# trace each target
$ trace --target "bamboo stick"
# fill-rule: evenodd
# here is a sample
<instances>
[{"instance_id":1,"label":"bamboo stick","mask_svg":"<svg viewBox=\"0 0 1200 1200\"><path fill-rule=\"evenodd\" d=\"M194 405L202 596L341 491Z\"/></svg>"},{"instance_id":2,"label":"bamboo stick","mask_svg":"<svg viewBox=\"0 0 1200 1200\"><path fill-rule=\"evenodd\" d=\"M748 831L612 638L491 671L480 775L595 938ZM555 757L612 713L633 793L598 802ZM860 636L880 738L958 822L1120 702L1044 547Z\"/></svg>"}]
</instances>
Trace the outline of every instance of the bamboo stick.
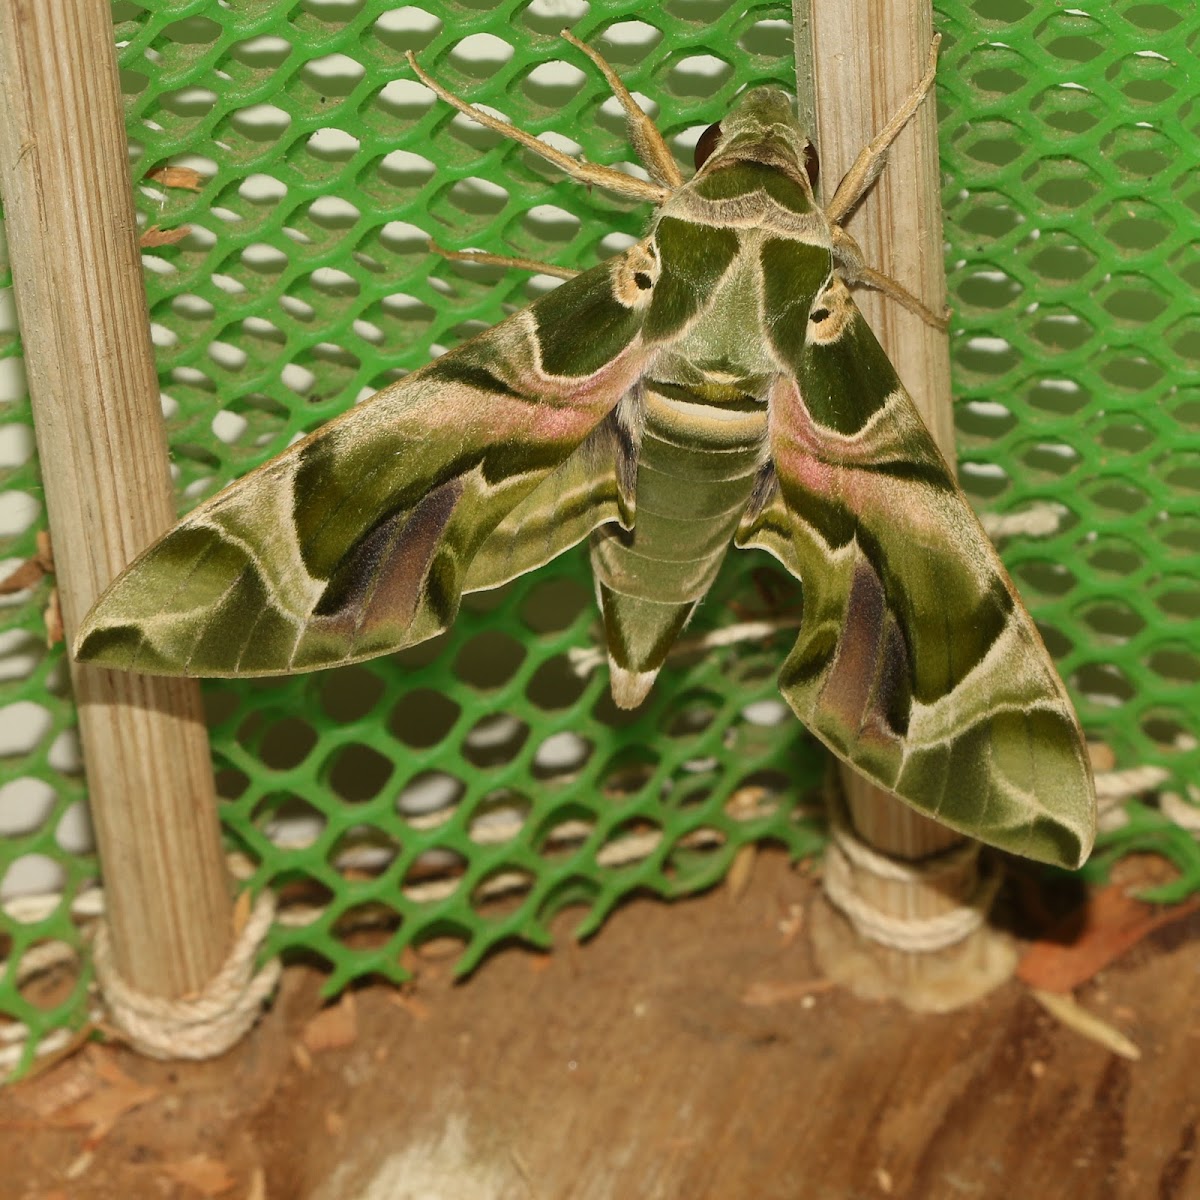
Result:
<instances>
[{"instance_id":1,"label":"bamboo stick","mask_svg":"<svg viewBox=\"0 0 1200 1200\"><path fill-rule=\"evenodd\" d=\"M824 0L810 5L810 19L816 86L817 130L823 188L827 199L860 150L894 113L922 75L934 32L929 0ZM935 101L931 95L896 141L882 175L847 224L871 266L897 279L933 311L942 311L946 301ZM876 292L859 287L855 298L951 465L955 462L948 337L926 321ZM967 840L912 809L845 766L839 777L855 834L880 853L911 861L964 844ZM888 879L857 871L854 886L872 907L906 920L936 918L969 898L980 884L976 858L966 854L960 864L934 884ZM923 976L944 975L945 962L923 966L920 960L929 956L879 950L877 964L904 987ZM978 946L949 955L979 958ZM1006 968L992 961L986 970L1003 974ZM968 972L981 965L963 961Z\"/></svg>"},{"instance_id":2,"label":"bamboo stick","mask_svg":"<svg viewBox=\"0 0 1200 1200\"><path fill-rule=\"evenodd\" d=\"M82 615L111 577L175 519L142 277L109 0L0 0L0 175L18 308L68 645ZM199 692L195 683L104 671L71 665L116 966L127 983L145 992L174 998L202 987L219 968L231 940L231 905L215 808L213 780Z\"/></svg>"},{"instance_id":3,"label":"bamboo stick","mask_svg":"<svg viewBox=\"0 0 1200 1200\"><path fill-rule=\"evenodd\" d=\"M822 184L828 197L864 145L899 106L923 72L933 32L928 0L838 0L813 5L812 26ZM896 278L936 312L944 307L945 297L935 104L930 97L894 144L887 164L875 186L847 223L870 265ZM951 464L955 460L947 335L877 292L859 287L854 296ZM842 781L856 829L881 851L915 859L962 839L847 770Z\"/></svg>"}]
</instances>

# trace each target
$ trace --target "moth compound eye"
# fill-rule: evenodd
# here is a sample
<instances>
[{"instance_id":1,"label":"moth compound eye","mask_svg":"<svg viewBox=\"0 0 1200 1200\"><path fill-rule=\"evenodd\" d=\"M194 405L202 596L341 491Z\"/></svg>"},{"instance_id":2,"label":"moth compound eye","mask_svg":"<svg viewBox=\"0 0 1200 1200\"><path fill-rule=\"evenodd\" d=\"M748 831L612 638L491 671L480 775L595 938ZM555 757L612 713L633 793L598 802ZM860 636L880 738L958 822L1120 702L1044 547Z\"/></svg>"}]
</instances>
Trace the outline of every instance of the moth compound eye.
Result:
<instances>
[{"instance_id":1,"label":"moth compound eye","mask_svg":"<svg viewBox=\"0 0 1200 1200\"><path fill-rule=\"evenodd\" d=\"M720 123L711 124L702 134L695 145L694 158L695 166L697 170L701 168L714 151L721 138L721 127Z\"/></svg>"},{"instance_id":2,"label":"moth compound eye","mask_svg":"<svg viewBox=\"0 0 1200 1200\"><path fill-rule=\"evenodd\" d=\"M806 142L803 156L804 166L811 185L815 192L818 183L819 173L819 161L816 149L811 142Z\"/></svg>"}]
</instances>

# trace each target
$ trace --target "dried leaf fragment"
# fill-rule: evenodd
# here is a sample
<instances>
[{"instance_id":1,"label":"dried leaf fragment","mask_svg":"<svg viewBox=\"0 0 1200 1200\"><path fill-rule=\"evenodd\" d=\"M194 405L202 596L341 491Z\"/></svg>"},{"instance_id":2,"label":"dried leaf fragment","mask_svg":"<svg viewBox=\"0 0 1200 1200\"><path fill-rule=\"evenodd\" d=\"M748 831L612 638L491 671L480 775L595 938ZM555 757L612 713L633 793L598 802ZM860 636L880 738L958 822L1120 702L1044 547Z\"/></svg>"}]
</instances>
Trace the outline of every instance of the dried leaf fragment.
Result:
<instances>
[{"instance_id":1,"label":"dried leaf fragment","mask_svg":"<svg viewBox=\"0 0 1200 1200\"><path fill-rule=\"evenodd\" d=\"M835 986L834 980L825 978L794 981L760 982L750 984L741 995L741 1003L753 1007L769 1007L832 990Z\"/></svg>"},{"instance_id":2,"label":"dried leaf fragment","mask_svg":"<svg viewBox=\"0 0 1200 1200\"><path fill-rule=\"evenodd\" d=\"M13 1094L18 1103L42 1119L49 1117L90 1094L96 1083L94 1067L86 1056L81 1055L57 1064L35 1079L27 1079L15 1087Z\"/></svg>"},{"instance_id":3,"label":"dried leaf fragment","mask_svg":"<svg viewBox=\"0 0 1200 1200\"><path fill-rule=\"evenodd\" d=\"M64 640L64 631L60 592L56 587L51 590L47 605L43 611L43 621L46 633L46 647L50 649Z\"/></svg>"},{"instance_id":4,"label":"dried leaf fragment","mask_svg":"<svg viewBox=\"0 0 1200 1200\"><path fill-rule=\"evenodd\" d=\"M391 1003L407 1012L415 1021L427 1021L431 1014L429 1006L414 994L409 994L402 991L393 991L388 993L387 998Z\"/></svg>"},{"instance_id":5,"label":"dried leaf fragment","mask_svg":"<svg viewBox=\"0 0 1200 1200\"><path fill-rule=\"evenodd\" d=\"M54 572L53 552L49 532L42 530L36 534L36 552L17 567L0 582L0 595L7 595L33 587L44 577Z\"/></svg>"},{"instance_id":6,"label":"dried leaf fragment","mask_svg":"<svg viewBox=\"0 0 1200 1200\"><path fill-rule=\"evenodd\" d=\"M111 1130L125 1114L159 1097L158 1087L139 1083L122 1072L110 1055L93 1046L88 1056L92 1064L94 1085L88 1094L58 1111L49 1123L61 1127L86 1127L85 1143L86 1148L94 1148Z\"/></svg>"},{"instance_id":7,"label":"dried leaf fragment","mask_svg":"<svg viewBox=\"0 0 1200 1200\"><path fill-rule=\"evenodd\" d=\"M747 843L738 849L726 876L726 885L730 897L735 903L743 896L751 880L758 850L754 843Z\"/></svg>"},{"instance_id":8,"label":"dried leaf fragment","mask_svg":"<svg viewBox=\"0 0 1200 1200\"><path fill-rule=\"evenodd\" d=\"M153 248L177 243L187 237L190 232L190 226L179 226L173 229L165 230L156 225L148 228L142 233L139 239L140 248Z\"/></svg>"},{"instance_id":9,"label":"dried leaf fragment","mask_svg":"<svg viewBox=\"0 0 1200 1200\"><path fill-rule=\"evenodd\" d=\"M1052 1015L1063 1024L1121 1057L1134 1061L1140 1060L1141 1052L1138 1046L1117 1029L1078 1004L1072 996L1031 988L1031 995Z\"/></svg>"},{"instance_id":10,"label":"dried leaf fragment","mask_svg":"<svg viewBox=\"0 0 1200 1200\"><path fill-rule=\"evenodd\" d=\"M47 574L35 555L24 561L0 581L0 595L6 595L25 590L34 586Z\"/></svg>"},{"instance_id":11,"label":"dried leaf fragment","mask_svg":"<svg viewBox=\"0 0 1200 1200\"><path fill-rule=\"evenodd\" d=\"M1030 947L1017 966L1017 977L1030 987L1050 992L1067 993L1089 980L1154 930L1178 920L1200 908L1200 895L1182 904L1162 909L1135 898L1121 885L1111 885L1090 895L1083 907L1070 914Z\"/></svg>"},{"instance_id":12,"label":"dried leaf fragment","mask_svg":"<svg viewBox=\"0 0 1200 1200\"><path fill-rule=\"evenodd\" d=\"M165 1174L176 1182L193 1189L205 1196L216 1196L230 1189L234 1184L235 1180L224 1163L200 1153L178 1162L165 1163L162 1168Z\"/></svg>"},{"instance_id":13,"label":"dried leaf fragment","mask_svg":"<svg viewBox=\"0 0 1200 1200\"><path fill-rule=\"evenodd\" d=\"M250 1187L246 1194L245 1200L266 1200L266 1179L264 1169L260 1166L255 1168L250 1183Z\"/></svg>"},{"instance_id":14,"label":"dried leaf fragment","mask_svg":"<svg viewBox=\"0 0 1200 1200\"><path fill-rule=\"evenodd\" d=\"M204 184L204 177L193 168L177 166L162 166L153 169L146 174L146 179L155 181L165 187L176 188L199 191Z\"/></svg>"},{"instance_id":15,"label":"dried leaf fragment","mask_svg":"<svg viewBox=\"0 0 1200 1200\"><path fill-rule=\"evenodd\" d=\"M346 991L338 1002L320 1011L307 1024L302 1035L302 1043L309 1051L316 1053L349 1045L355 1041L358 1033L356 1011L353 995Z\"/></svg>"}]
</instances>

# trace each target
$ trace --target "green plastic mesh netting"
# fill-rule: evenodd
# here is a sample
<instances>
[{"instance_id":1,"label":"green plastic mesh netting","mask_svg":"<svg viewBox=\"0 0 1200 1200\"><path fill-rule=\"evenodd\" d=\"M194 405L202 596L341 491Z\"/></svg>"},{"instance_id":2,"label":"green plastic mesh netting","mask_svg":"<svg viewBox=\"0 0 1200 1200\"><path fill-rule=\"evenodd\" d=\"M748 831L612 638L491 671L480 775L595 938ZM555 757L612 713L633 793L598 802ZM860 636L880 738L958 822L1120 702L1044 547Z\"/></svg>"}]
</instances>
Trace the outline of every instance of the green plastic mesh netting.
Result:
<instances>
[{"instance_id":1,"label":"green plastic mesh netting","mask_svg":"<svg viewBox=\"0 0 1200 1200\"><path fill-rule=\"evenodd\" d=\"M600 163L629 161L621 114L594 70L556 35L564 24L602 51L650 108L681 156L744 84L793 81L789 5L673 0L652 9L630 0L445 0L400 8L383 0L308 0L226 6L212 0L114 4L139 202L147 224L189 233L145 252L146 278L182 511L387 381L529 301L549 280L430 258L425 241L589 266L641 231L644 210L563 180L553 168L453 113L412 80L402 53L409 48L449 87ZM1200 696L1200 269L1196 241L1200 184L1191 165L1200 131L1200 14L1173 3L1107 4L1094 16L1024 0L947 0L937 14L945 39L938 85L962 483L981 511L1010 512L1049 502L1061 517L1052 536L1013 539L1002 547L1072 691L1089 738L1109 744L1119 766L1161 765L1176 796L1196 798ZM583 933L637 889L675 897L716 883L742 844L770 838L798 857L821 847L814 800L824 762L773 689L787 636L672 661L643 709L621 714L608 699L606 670L578 674L568 654L596 644L587 556L580 551L500 591L469 598L453 632L423 647L349 669L277 681L208 684L213 750L228 844L254 885L277 889L283 909L267 949L322 962L331 992L363 976L404 979L402 951L433 938L456 938L462 971L507 939L547 945L552 915L577 906ZM85 1019L90 975L77 922L97 878L62 648L44 649L45 584L0 599L0 944L0 1068L17 1067ZM0 571L32 555L44 515L11 303L0 340ZM1155 807L1136 803L1102 840L1093 871L1137 847L1167 854L1180 872L1162 899L1200 888L1200 850L1190 834ZM733 555L694 632L785 609L795 598L764 556ZM79 958L54 988L26 980L41 954L66 944ZM196 168L199 191L148 177L166 164Z\"/></svg>"}]
</instances>

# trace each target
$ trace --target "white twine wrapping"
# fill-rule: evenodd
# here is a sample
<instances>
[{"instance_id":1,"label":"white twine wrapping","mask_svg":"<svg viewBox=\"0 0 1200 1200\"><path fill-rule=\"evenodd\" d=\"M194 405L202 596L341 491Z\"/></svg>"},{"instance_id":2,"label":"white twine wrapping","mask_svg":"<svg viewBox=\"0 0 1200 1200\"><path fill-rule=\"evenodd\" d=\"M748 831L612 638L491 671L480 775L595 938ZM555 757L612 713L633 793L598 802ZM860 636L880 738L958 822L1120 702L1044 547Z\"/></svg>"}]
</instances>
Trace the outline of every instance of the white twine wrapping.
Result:
<instances>
[{"instance_id":1,"label":"white twine wrapping","mask_svg":"<svg viewBox=\"0 0 1200 1200\"><path fill-rule=\"evenodd\" d=\"M218 973L196 995L175 999L144 993L129 985L115 969L106 922L99 921L92 944L96 976L113 1024L137 1051L157 1059L205 1059L218 1056L236 1044L258 1019L263 1005L276 986L282 969L280 961L275 958L255 973L254 961L275 916L275 897L269 889L261 893L248 920Z\"/></svg>"},{"instance_id":2,"label":"white twine wrapping","mask_svg":"<svg viewBox=\"0 0 1200 1200\"><path fill-rule=\"evenodd\" d=\"M980 875L972 897L935 916L903 916L881 910L866 900L857 888L853 871L857 870L885 880L928 888L940 876L964 870L981 849L979 842L963 841L941 853L913 862L881 855L857 837L850 825L843 798L836 791L830 805L831 839L826 850L823 884L827 897L848 919L860 935L879 944L908 953L934 953L960 943L983 925L1001 880L999 868L992 867Z\"/></svg>"}]
</instances>

